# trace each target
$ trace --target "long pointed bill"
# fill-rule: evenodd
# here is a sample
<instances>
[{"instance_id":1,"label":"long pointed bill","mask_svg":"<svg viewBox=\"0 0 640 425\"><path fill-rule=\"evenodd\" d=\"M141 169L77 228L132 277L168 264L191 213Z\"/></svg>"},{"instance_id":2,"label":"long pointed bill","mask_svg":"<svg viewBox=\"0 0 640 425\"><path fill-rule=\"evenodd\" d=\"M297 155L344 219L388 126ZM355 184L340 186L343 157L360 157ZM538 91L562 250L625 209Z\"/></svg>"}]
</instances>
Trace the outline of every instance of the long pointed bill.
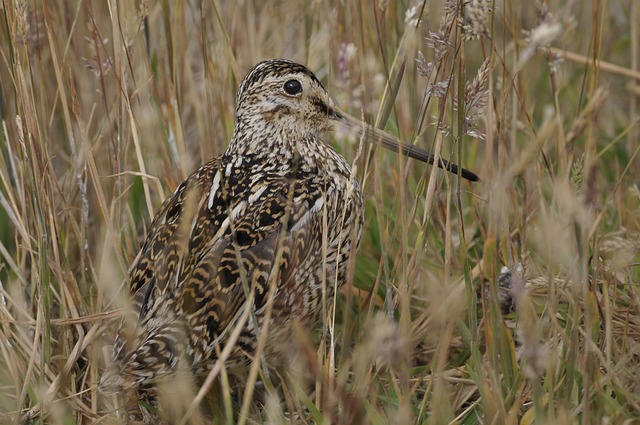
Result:
<instances>
[{"instance_id":1,"label":"long pointed bill","mask_svg":"<svg viewBox=\"0 0 640 425\"><path fill-rule=\"evenodd\" d=\"M334 121L345 126L359 135L364 133L365 137L381 145L385 148L408 157L433 165L436 161L434 155L427 151L416 146L410 146L403 143L393 136L381 130L376 129L352 116L334 108L330 117ZM458 174L460 168L461 176L465 179L472 181L479 181L480 179L476 174L444 159L439 158L437 162L437 166L454 174Z\"/></svg>"}]
</instances>

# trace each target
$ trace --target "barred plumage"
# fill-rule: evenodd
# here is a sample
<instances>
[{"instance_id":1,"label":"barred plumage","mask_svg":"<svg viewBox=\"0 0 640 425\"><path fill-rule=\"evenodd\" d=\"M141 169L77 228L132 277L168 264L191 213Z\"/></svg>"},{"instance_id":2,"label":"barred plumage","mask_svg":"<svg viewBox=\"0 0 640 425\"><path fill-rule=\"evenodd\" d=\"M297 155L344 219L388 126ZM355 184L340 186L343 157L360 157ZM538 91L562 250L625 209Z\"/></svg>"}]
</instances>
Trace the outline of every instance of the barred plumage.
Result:
<instances>
[{"instance_id":1,"label":"barred plumage","mask_svg":"<svg viewBox=\"0 0 640 425\"><path fill-rule=\"evenodd\" d=\"M237 349L252 352L257 339L256 326L261 328L271 281L276 285L267 352L288 334L294 320L303 326L311 326L318 321L323 297L330 297L345 282L348 259L359 243L363 222L363 200L359 185L345 159L315 135L329 129L330 122L340 122L380 139L383 145L432 164L433 158L422 150L401 146L389 135L378 132L337 110L319 80L304 66L285 60L271 60L255 65L238 89L235 132L227 150L222 156L209 161L185 180L163 204L153 221L146 240L130 271L130 292L134 309L123 320L114 344L114 366L101 379L102 389L142 387L181 368L201 373L211 367L244 308L252 308L255 320L246 321ZM439 166L457 172L455 165L440 161ZM461 169L463 177L477 179L474 174Z\"/></svg>"}]
</instances>

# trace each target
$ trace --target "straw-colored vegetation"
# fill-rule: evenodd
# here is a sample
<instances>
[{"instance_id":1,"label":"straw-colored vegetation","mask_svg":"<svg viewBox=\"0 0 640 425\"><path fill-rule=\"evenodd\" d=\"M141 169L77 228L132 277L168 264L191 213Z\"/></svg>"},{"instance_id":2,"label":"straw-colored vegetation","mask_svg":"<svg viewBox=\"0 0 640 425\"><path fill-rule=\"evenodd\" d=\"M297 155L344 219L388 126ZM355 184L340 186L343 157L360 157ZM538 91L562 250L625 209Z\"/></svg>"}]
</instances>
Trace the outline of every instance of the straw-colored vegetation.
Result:
<instances>
[{"instance_id":1,"label":"straw-colored vegetation","mask_svg":"<svg viewBox=\"0 0 640 425\"><path fill-rule=\"evenodd\" d=\"M366 195L366 225L351 281L330 307L321 327L314 334L294 336L306 349L299 372L261 370L251 392L240 389L232 374L219 373L201 407L182 417L194 399L172 394L172 408L158 414L172 422L271 423L441 424L620 423L640 416L640 7L638 0L461 1L84 1L6 0L0 3L0 260L0 423L120 423L126 415L95 389L110 355L113 333L121 310L127 271L161 202L199 164L223 151L232 133L236 86L246 71L263 58L286 57L305 64L319 76L340 108L479 173L483 181L474 185L434 168L379 150L355 160ZM356 158L356 144L336 133L330 140L350 162ZM503 265L513 270L498 280Z\"/></svg>"}]
</instances>

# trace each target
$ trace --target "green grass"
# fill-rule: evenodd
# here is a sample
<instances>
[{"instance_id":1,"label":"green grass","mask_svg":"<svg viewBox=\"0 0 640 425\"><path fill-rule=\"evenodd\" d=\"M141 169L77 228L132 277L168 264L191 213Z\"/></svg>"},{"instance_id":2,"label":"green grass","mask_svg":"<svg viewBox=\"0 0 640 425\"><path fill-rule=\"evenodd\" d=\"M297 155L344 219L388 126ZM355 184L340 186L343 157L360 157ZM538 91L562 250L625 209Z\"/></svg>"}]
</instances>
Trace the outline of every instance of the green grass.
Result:
<instances>
[{"instance_id":1,"label":"green grass","mask_svg":"<svg viewBox=\"0 0 640 425\"><path fill-rule=\"evenodd\" d=\"M475 185L380 149L355 161L366 196L366 224L351 283L342 290L326 338L303 336L308 385L299 383L297 375L270 376L266 388L274 387L260 415L255 403L241 414L242 398L228 392L234 377L221 372L203 409L223 423L225 412L237 412L225 423L290 423L293 416L301 423L422 424L619 423L640 418L640 159L640 4L634 0L547 2L543 11L532 2L469 2L461 11L454 2L313 2L309 1L181 2L42 2L10 0L1 2L0 37L0 244L0 423L116 423L122 421L96 389L119 315L126 275L159 204L200 163L223 152L232 134L236 86L246 71L263 58L284 57L304 63L318 75L340 107L478 173L483 180ZM514 312L502 313L498 278L502 265L512 268L521 263L524 275L511 281L517 304ZM191 401L178 399L173 421L206 422L201 417L181 417ZM357 148L345 138L331 140L351 163Z\"/></svg>"}]
</instances>

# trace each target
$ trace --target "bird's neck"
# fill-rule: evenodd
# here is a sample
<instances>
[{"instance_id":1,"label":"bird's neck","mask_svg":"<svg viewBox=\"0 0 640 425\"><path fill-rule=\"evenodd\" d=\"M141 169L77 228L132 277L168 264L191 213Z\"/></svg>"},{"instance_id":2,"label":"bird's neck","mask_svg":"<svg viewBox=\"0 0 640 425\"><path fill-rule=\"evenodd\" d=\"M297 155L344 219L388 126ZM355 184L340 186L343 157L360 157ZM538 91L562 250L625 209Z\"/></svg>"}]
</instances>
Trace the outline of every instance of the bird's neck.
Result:
<instances>
[{"instance_id":1,"label":"bird's neck","mask_svg":"<svg viewBox=\"0 0 640 425\"><path fill-rule=\"evenodd\" d=\"M295 157L301 154L300 150L307 144L303 142L306 137L298 131L287 126L275 125L267 120L253 117L249 122L239 116L236 121L236 125L233 136L226 152L227 155L250 157L260 161L279 161L283 167L293 163Z\"/></svg>"}]
</instances>

